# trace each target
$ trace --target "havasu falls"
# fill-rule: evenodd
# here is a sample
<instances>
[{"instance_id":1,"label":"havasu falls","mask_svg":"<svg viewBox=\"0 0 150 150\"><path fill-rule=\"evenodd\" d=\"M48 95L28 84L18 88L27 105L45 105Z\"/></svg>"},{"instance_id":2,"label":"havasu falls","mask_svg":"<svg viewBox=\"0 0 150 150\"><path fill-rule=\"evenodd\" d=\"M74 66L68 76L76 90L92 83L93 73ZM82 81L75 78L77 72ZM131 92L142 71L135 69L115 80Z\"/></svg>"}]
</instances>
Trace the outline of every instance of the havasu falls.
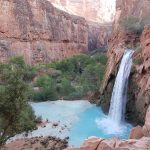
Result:
<instances>
[{"instance_id":1,"label":"havasu falls","mask_svg":"<svg viewBox=\"0 0 150 150\"><path fill-rule=\"evenodd\" d=\"M105 138L118 137L123 139L127 139L132 126L124 121L124 116L127 99L127 95L128 77L129 77L132 63L132 55L134 51L130 50L125 50L119 69L112 94L110 110L108 116L105 115L101 109L101 108L94 105L85 100L71 101L66 101L62 100L51 102L31 103L36 115L41 116L44 121L48 119L49 123L46 124L44 128L40 127L27 136L29 138L39 136L49 136L47 135L55 136L61 138L69 137L69 146L80 146L87 137L94 136ZM23 137L23 135L17 135L12 139L18 139ZM56 127L52 125L56 123Z\"/></svg>"},{"instance_id":2,"label":"havasu falls","mask_svg":"<svg viewBox=\"0 0 150 150\"><path fill-rule=\"evenodd\" d=\"M107 149L120 150L124 149L133 150L150 150L150 52L150 14L150 0L0 0L0 150L67 150L82 150L102 150ZM78 148L69 148L71 147L80 147Z\"/></svg>"},{"instance_id":3,"label":"havasu falls","mask_svg":"<svg viewBox=\"0 0 150 150\"><path fill-rule=\"evenodd\" d=\"M127 99L128 80L130 73L132 65L132 54L135 52L132 50L126 49L120 65L118 73L116 78L115 83L112 94L111 102L109 112L109 116L110 120L111 120L117 124L121 124L125 119L125 115Z\"/></svg>"},{"instance_id":4,"label":"havasu falls","mask_svg":"<svg viewBox=\"0 0 150 150\"><path fill-rule=\"evenodd\" d=\"M97 120L98 125L104 129L108 134L114 134L118 133L119 134L123 134L127 129L132 127L131 125L125 122L125 115L127 99L128 81L132 65L132 56L134 52L133 50L127 49L126 49L123 56L117 75L114 86L112 94L110 106L109 111L109 113L107 117L101 120L102 119Z\"/></svg>"}]
</instances>

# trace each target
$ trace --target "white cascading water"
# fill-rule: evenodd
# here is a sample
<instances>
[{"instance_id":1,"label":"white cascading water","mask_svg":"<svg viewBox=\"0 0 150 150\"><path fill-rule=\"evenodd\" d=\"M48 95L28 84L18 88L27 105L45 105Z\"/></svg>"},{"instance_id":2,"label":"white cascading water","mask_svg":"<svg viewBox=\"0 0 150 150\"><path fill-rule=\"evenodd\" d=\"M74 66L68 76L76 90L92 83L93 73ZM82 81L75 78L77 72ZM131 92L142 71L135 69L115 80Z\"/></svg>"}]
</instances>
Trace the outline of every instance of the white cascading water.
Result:
<instances>
[{"instance_id":1,"label":"white cascading water","mask_svg":"<svg viewBox=\"0 0 150 150\"><path fill-rule=\"evenodd\" d=\"M109 112L109 113L108 117L112 120L117 124L119 125L123 120L124 122L124 117L126 108L127 96L128 83L128 79L130 74L132 63L132 56L134 52L133 50L127 49L126 49L123 56L120 66L115 82L112 94L110 107Z\"/></svg>"}]
</instances>

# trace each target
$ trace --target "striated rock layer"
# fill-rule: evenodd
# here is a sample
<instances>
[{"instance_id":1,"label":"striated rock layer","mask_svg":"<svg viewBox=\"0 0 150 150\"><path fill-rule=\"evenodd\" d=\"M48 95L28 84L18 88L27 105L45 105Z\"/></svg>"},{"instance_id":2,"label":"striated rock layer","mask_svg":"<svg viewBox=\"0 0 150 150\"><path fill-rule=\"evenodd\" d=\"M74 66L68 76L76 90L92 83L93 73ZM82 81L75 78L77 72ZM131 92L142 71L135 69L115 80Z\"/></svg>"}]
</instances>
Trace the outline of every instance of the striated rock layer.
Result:
<instances>
[{"instance_id":1,"label":"striated rock layer","mask_svg":"<svg viewBox=\"0 0 150 150\"><path fill-rule=\"evenodd\" d=\"M51 3L46 0L0 0L0 62L4 62L9 58L15 55L23 55L26 62L30 64L43 63L49 62L49 61L62 59L82 52L86 52L88 48L88 27L86 22L83 18L67 14L67 13L55 8Z\"/></svg>"},{"instance_id":2,"label":"striated rock layer","mask_svg":"<svg viewBox=\"0 0 150 150\"><path fill-rule=\"evenodd\" d=\"M144 31L143 31L142 35L139 35L139 34L126 31L119 25L120 20L129 16L133 16L141 18L149 19L150 21L149 13L147 12L150 12L149 8L150 4L150 1L146 0L141 1L139 0L124 0L120 1L118 0L117 3L117 10L113 27L113 32L111 37L109 41L108 54L107 52L108 58L108 62L105 77L101 91L101 99L99 103L101 104L105 111L108 111L109 107L111 94L113 86L113 85L120 61L123 55L124 49L131 46L135 49L139 49L134 55L134 60L140 59L140 64L134 64L133 67L129 84L129 100L127 105L127 109L126 118L132 122L144 124L144 120L147 109L150 103L150 81L149 83L150 77L150 41L150 26L145 27Z\"/></svg>"}]
</instances>

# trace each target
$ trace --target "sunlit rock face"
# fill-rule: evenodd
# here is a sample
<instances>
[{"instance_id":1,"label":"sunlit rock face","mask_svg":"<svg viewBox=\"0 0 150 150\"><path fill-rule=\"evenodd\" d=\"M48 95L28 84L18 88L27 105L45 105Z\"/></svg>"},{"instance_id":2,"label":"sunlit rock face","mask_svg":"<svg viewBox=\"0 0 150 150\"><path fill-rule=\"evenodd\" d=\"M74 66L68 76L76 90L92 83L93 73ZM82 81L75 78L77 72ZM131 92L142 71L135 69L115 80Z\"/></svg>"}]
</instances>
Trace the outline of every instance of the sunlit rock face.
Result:
<instances>
[{"instance_id":1,"label":"sunlit rock face","mask_svg":"<svg viewBox=\"0 0 150 150\"><path fill-rule=\"evenodd\" d=\"M67 150L149 150L150 144L150 138L145 138L145 137L139 140L134 140L136 139L132 140L133 139L127 140L120 140L115 138L113 139L104 139L95 137L91 137L88 139L86 139L82 146L78 148L73 148L75 147L64 149Z\"/></svg>"},{"instance_id":2,"label":"sunlit rock face","mask_svg":"<svg viewBox=\"0 0 150 150\"><path fill-rule=\"evenodd\" d=\"M108 94L112 91L111 89L113 86L113 81L115 78L117 70L117 68L121 59L125 49L128 45L128 44L133 45L133 49L137 48L136 44L139 44L139 49L138 54L135 53L134 57L139 56L137 55L141 56L141 64L137 65L136 64L135 72L133 67L132 72L132 77L129 83L129 99L127 105L127 111L126 115L127 119L136 123L144 124L146 112L150 103L150 50L149 52L150 46L150 26L145 27L144 31L143 31L142 35L137 34L132 32L129 32L123 29L119 24L120 21L124 18L126 18L130 16L138 17L139 19L144 18L148 20L150 20L149 11L150 13L149 5L150 7L150 1L148 0L117 0L116 4L117 8L115 18L115 22L113 26L113 32L109 41L108 54L107 52L108 58L108 62L105 76L103 84L101 91L104 97L109 95ZM102 101L99 103L103 103L107 106L106 108L108 111L109 105L109 101L106 102Z\"/></svg>"},{"instance_id":3,"label":"sunlit rock face","mask_svg":"<svg viewBox=\"0 0 150 150\"><path fill-rule=\"evenodd\" d=\"M86 20L97 22L104 23L112 22L114 20L114 16L116 11L116 0L48 0L54 4L52 5L54 5L60 9L64 10L72 14L78 15L83 17L87 19Z\"/></svg>"},{"instance_id":4,"label":"sunlit rock face","mask_svg":"<svg viewBox=\"0 0 150 150\"><path fill-rule=\"evenodd\" d=\"M9 58L13 56L20 55L24 56L25 61L30 64L43 63L47 63L54 60L58 60L62 59L84 52L88 49L88 27L87 23L84 18L78 17L67 13L56 8L49 2L45 0L0 0L0 62L5 62Z\"/></svg>"}]
</instances>

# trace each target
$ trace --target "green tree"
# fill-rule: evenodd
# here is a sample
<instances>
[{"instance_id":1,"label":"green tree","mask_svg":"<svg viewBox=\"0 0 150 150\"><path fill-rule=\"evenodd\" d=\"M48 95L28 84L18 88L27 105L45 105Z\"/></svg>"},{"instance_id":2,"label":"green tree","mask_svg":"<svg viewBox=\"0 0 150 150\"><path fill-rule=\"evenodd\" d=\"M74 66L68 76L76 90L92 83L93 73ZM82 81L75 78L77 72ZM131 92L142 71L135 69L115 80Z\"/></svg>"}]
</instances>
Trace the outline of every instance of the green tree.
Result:
<instances>
[{"instance_id":1,"label":"green tree","mask_svg":"<svg viewBox=\"0 0 150 150\"><path fill-rule=\"evenodd\" d=\"M72 86L70 81L65 78L63 78L61 82L61 89L60 90L61 96L67 96L74 91L74 90L73 86Z\"/></svg>"},{"instance_id":2,"label":"green tree","mask_svg":"<svg viewBox=\"0 0 150 150\"><path fill-rule=\"evenodd\" d=\"M57 98L56 82L53 78L47 75L45 75L40 77L39 77L36 82L36 86L40 87L42 89L38 92L35 92L34 95L33 99L35 100L33 101L43 101L52 100L56 100Z\"/></svg>"},{"instance_id":3,"label":"green tree","mask_svg":"<svg viewBox=\"0 0 150 150\"><path fill-rule=\"evenodd\" d=\"M22 58L21 57L17 57L13 59L8 63L6 64L0 64L0 83L1 87L0 94L0 141L0 147L2 147L9 138L15 135L24 131L28 131L33 129L34 128L35 128L34 118L35 118L34 114L31 108L28 103L28 94L27 96L28 90L28 86L24 80L25 70L25 66L26 66Z\"/></svg>"}]
</instances>

